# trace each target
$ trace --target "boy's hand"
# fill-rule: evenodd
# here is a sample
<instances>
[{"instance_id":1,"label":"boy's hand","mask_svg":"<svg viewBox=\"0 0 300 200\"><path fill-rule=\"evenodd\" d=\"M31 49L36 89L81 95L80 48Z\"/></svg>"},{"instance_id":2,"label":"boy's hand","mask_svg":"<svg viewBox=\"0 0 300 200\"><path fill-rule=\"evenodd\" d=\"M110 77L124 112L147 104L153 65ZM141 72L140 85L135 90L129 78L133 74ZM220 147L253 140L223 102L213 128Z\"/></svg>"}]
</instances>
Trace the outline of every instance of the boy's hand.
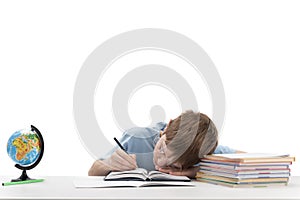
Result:
<instances>
[{"instance_id":1,"label":"boy's hand","mask_svg":"<svg viewBox=\"0 0 300 200\"><path fill-rule=\"evenodd\" d=\"M121 171L132 170L137 168L136 155L134 154L128 154L122 150L118 149L112 154L110 158L103 160L103 161L111 170L112 171Z\"/></svg>"},{"instance_id":2,"label":"boy's hand","mask_svg":"<svg viewBox=\"0 0 300 200\"><path fill-rule=\"evenodd\" d=\"M201 166L194 166L196 167L191 167L187 169L182 170L177 168L167 167L157 169L161 172L168 173L172 175L182 176L186 176L190 178L195 178L197 172L199 171L200 167Z\"/></svg>"}]
</instances>

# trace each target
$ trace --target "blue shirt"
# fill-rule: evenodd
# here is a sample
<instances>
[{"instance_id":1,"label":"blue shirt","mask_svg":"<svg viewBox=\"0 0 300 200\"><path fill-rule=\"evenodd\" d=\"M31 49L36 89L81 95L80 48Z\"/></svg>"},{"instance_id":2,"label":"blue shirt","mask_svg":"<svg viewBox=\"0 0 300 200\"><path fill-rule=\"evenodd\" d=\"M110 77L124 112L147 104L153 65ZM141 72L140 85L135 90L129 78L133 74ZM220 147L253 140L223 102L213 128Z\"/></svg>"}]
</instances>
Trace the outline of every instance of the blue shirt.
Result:
<instances>
[{"instance_id":1,"label":"blue shirt","mask_svg":"<svg viewBox=\"0 0 300 200\"><path fill-rule=\"evenodd\" d=\"M160 137L160 131L164 130L166 123L162 122L158 122L154 127L135 127L128 130L124 132L122 136L119 140L122 145L126 151L130 154L135 154L137 162L138 167L147 169L148 170L156 170L153 161L153 151L156 144ZM215 154L228 153L234 153L237 151L226 146L218 145L214 152ZM109 157L119 146L115 146L112 150L108 152L104 158Z\"/></svg>"}]
</instances>

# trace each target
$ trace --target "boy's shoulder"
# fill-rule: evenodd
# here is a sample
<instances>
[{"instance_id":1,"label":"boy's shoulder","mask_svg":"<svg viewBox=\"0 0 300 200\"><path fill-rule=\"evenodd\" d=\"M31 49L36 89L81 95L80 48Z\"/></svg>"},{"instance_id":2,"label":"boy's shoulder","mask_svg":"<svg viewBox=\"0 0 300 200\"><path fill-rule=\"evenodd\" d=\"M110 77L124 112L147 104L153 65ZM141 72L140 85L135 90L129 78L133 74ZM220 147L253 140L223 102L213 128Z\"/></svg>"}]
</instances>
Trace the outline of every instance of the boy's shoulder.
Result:
<instances>
[{"instance_id":1,"label":"boy's shoulder","mask_svg":"<svg viewBox=\"0 0 300 200\"><path fill-rule=\"evenodd\" d=\"M228 146L218 145L214 152L214 154L225 154L232 153L236 153L236 150L229 147Z\"/></svg>"},{"instance_id":2,"label":"boy's shoulder","mask_svg":"<svg viewBox=\"0 0 300 200\"><path fill-rule=\"evenodd\" d=\"M158 122L160 123L156 123L156 125L152 127L134 127L127 130L123 133L123 137L127 137L142 138L147 138L152 136L156 136L161 131L165 128L166 124L163 122Z\"/></svg>"}]
</instances>

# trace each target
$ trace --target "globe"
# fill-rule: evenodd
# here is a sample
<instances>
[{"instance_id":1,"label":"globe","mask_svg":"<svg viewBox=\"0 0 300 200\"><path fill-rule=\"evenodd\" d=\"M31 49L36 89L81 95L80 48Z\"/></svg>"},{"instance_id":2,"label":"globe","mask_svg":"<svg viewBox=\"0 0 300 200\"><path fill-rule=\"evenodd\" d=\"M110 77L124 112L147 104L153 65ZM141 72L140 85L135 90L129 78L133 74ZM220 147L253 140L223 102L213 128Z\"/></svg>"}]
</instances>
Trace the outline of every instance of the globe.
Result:
<instances>
[{"instance_id":1,"label":"globe","mask_svg":"<svg viewBox=\"0 0 300 200\"><path fill-rule=\"evenodd\" d=\"M29 170L35 167L40 161L43 155L44 147L43 137L38 129L32 125L31 124L31 129L24 129L17 131L10 136L7 143L7 152L9 157L16 163L15 167L19 169L23 170L21 177L18 179L11 180L14 181L20 181L30 179L27 175L26 170Z\"/></svg>"},{"instance_id":2,"label":"globe","mask_svg":"<svg viewBox=\"0 0 300 200\"><path fill-rule=\"evenodd\" d=\"M7 152L10 158L16 163L22 166L27 166L33 164L37 159L40 155L41 149L40 143L41 144L39 136L34 132L30 130L23 129L23 130L16 131L16 132L12 134L8 141L7 146Z\"/></svg>"}]
</instances>

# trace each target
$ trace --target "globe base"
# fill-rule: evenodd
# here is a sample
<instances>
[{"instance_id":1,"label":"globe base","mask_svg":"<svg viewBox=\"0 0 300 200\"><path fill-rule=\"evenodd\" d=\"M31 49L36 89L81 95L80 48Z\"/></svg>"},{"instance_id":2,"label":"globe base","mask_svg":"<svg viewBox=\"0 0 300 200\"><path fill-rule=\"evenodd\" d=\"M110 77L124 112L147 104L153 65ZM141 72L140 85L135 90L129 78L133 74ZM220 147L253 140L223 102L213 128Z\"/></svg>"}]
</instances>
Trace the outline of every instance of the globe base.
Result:
<instances>
[{"instance_id":1,"label":"globe base","mask_svg":"<svg viewBox=\"0 0 300 200\"><path fill-rule=\"evenodd\" d=\"M15 182L28 180L32 180L32 179L28 177L26 170L23 170L21 176L20 177L16 179L12 179L11 182Z\"/></svg>"}]
</instances>

